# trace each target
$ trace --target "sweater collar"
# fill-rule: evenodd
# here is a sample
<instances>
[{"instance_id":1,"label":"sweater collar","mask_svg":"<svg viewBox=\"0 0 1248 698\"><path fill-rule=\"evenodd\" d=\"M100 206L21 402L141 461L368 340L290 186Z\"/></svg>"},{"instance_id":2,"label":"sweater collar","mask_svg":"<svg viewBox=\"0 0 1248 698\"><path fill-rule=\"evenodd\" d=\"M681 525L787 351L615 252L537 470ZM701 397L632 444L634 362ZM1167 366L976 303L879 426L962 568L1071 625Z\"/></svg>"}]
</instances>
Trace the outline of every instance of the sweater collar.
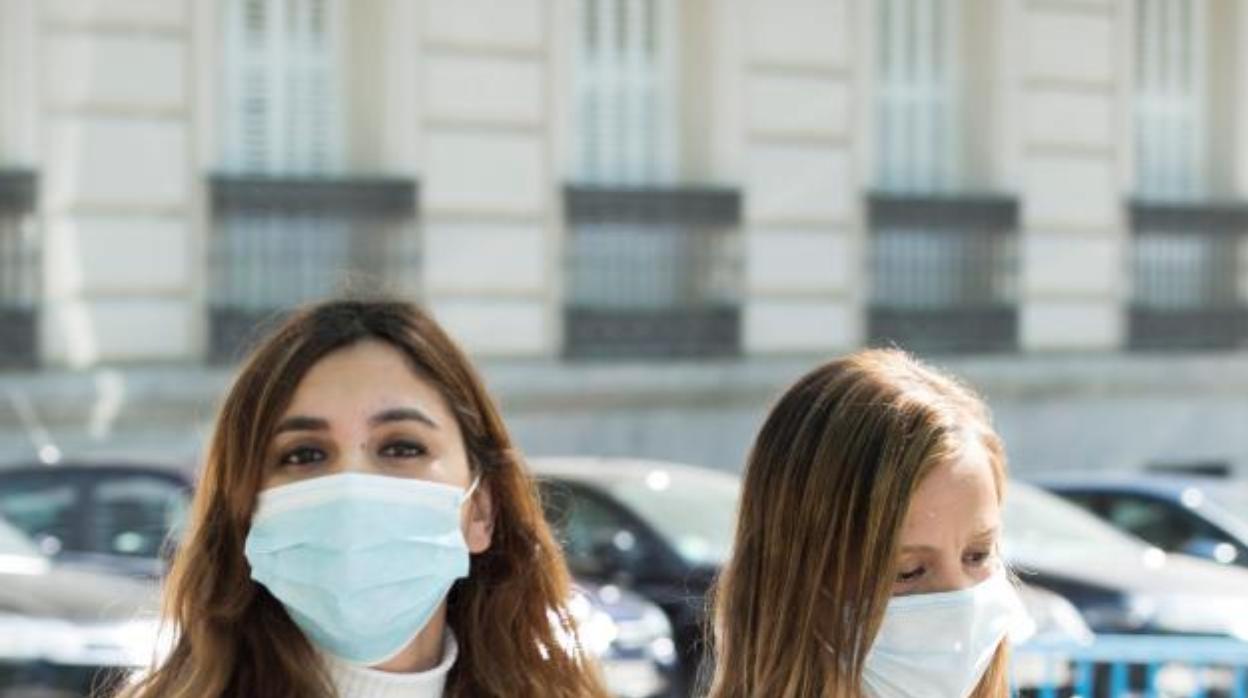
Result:
<instances>
[{"instance_id":1,"label":"sweater collar","mask_svg":"<svg viewBox=\"0 0 1248 698\"><path fill-rule=\"evenodd\" d=\"M458 656L458 644L449 628L445 631L442 659L437 666L425 671L410 673L395 673L381 671L352 664L328 655L323 655L330 677L340 698L442 698L447 677Z\"/></svg>"}]
</instances>

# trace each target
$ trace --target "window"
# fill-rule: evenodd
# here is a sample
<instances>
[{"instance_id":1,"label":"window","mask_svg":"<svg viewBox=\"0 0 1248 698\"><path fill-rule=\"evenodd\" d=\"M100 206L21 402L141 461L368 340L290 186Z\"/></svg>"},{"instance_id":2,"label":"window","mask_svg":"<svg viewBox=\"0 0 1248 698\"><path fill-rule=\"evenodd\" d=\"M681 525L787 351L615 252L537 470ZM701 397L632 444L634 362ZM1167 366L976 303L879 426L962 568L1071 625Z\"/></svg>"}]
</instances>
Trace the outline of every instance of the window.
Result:
<instances>
[{"instance_id":1,"label":"window","mask_svg":"<svg viewBox=\"0 0 1248 698\"><path fill-rule=\"evenodd\" d=\"M875 191L869 196L871 286L867 333L872 344L898 345L923 352L966 352L1009 351L1017 347L1018 207L1014 197L982 192L994 177L992 113L995 55L987 38L1000 10L994 4L944 0L881 0L876 7Z\"/></svg>"},{"instance_id":2,"label":"window","mask_svg":"<svg viewBox=\"0 0 1248 698\"><path fill-rule=\"evenodd\" d=\"M870 265L872 286L868 330L872 344L896 345L922 352L988 352L1013 350L1017 345L1017 282L1018 276L1017 201L1007 197L895 197L879 194L869 200L869 215L872 232Z\"/></svg>"},{"instance_id":3,"label":"window","mask_svg":"<svg viewBox=\"0 0 1248 698\"><path fill-rule=\"evenodd\" d=\"M741 242L737 227L740 219L740 195L735 190L706 188L613 190L589 187L570 187L565 190L566 215L573 232L568 243L568 272L565 353L574 358L663 358L734 355L739 349L740 320L739 295L742 273Z\"/></svg>"},{"instance_id":4,"label":"window","mask_svg":"<svg viewBox=\"0 0 1248 698\"><path fill-rule=\"evenodd\" d=\"M388 74L377 65L385 56L383 28L392 9L377 2L348 7L346 0L229 0L222 4L223 29L222 140L219 171L209 177L215 228L209 251L210 357L219 361L235 358L259 325L295 305L344 292L414 292L419 249L413 230L417 186L410 179L360 171L381 126L373 122L385 111L374 104L387 91L367 89L351 79L352 71L372 76Z\"/></svg>"},{"instance_id":5,"label":"window","mask_svg":"<svg viewBox=\"0 0 1248 698\"><path fill-rule=\"evenodd\" d=\"M1228 96L1235 93L1228 77L1237 74L1231 63L1234 43L1226 33L1235 23L1235 3L1209 3L1202 0L1138 0L1135 39L1135 198L1130 209L1134 237L1131 258L1132 290L1129 326L1130 346L1145 349L1215 349L1248 346L1248 291L1240 280L1248 266L1248 209L1219 200L1231 178L1232 160L1225 152L1235 148L1212 148L1210 133L1237 135Z\"/></svg>"},{"instance_id":6,"label":"window","mask_svg":"<svg viewBox=\"0 0 1248 698\"><path fill-rule=\"evenodd\" d=\"M915 3L910 0L881 0L877 6L878 78L877 121L878 184L884 190L929 192L953 189L960 181L959 145L961 117L959 103L961 8L959 0L933 0Z\"/></svg>"},{"instance_id":7,"label":"window","mask_svg":"<svg viewBox=\"0 0 1248 698\"><path fill-rule=\"evenodd\" d=\"M703 59L698 29L709 24L697 20L710 9L709 3L668 0L577 0L574 94L575 137L571 180L564 192L569 233L567 248L566 355L579 358L696 357L736 354L739 346L739 293L742 282L739 191L729 187L690 182L702 168L690 153L698 151L697 138L684 137L689 112L701 99L700 88L680 80L686 67Z\"/></svg>"},{"instance_id":8,"label":"window","mask_svg":"<svg viewBox=\"0 0 1248 698\"><path fill-rule=\"evenodd\" d=\"M1145 198L1190 199L1203 196L1208 188L1208 159L1205 142L1209 59L1206 49L1209 42L1209 18L1204 0L1139 0L1137 5L1135 131L1137 190Z\"/></svg>"},{"instance_id":9,"label":"window","mask_svg":"<svg viewBox=\"0 0 1248 698\"><path fill-rule=\"evenodd\" d=\"M344 127L341 91L344 48L342 5L341 0L229 0L225 2L224 53L226 64L224 169L251 174L326 174L341 171L344 160Z\"/></svg>"},{"instance_id":10,"label":"window","mask_svg":"<svg viewBox=\"0 0 1248 698\"><path fill-rule=\"evenodd\" d=\"M579 0L577 63L575 94L579 125L576 179L587 182L642 185L675 182L678 169L678 21L679 3L672 0Z\"/></svg>"},{"instance_id":11,"label":"window","mask_svg":"<svg viewBox=\"0 0 1248 698\"><path fill-rule=\"evenodd\" d=\"M20 530L40 547L46 554L53 555L65 550L79 550L81 545L75 513L82 500L81 491L77 485L56 482L49 477L7 483L0 499L0 517Z\"/></svg>"},{"instance_id":12,"label":"window","mask_svg":"<svg viewBox=\"0 0 1248 698\"><path fill-rule=\"evenodd\" d=\"M1238 550L1238 544L1224 532L1174 503L1143 496L1123 495L1101 495L1087 498L1098 513L1116 526L1168 552L1189 552L1189 546L1197 543L1228 544Z\"/></svg>"}]
</instances>

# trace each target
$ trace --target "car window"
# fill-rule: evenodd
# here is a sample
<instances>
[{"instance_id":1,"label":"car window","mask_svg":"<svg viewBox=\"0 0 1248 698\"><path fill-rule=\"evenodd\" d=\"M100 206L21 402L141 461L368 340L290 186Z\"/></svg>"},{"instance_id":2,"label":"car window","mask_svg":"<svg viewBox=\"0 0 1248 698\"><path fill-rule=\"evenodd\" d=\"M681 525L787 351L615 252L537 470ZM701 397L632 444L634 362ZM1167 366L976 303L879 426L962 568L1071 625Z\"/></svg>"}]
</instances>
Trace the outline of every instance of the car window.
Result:
<instances>
[{"instance_id":1,"label":"car window","mask_svg":"<svg viewBox=\"0 0 1248 698\"><path fill-rule=\"evenodd\" d=\"M179 529L186 514L190 494L177 483L163 478L139 476L126 476L99 482L92 490L87 511L88 551L116 555L150 558L159 556L162 547L171 533Z\"/></svg>"},{"instance_id":2,"label":"car window","mask_svg":"<svg viewBox=\"0 0 1248 698\"><path fill-rule=\"evenodd\" d=\"M7 482L0 489L0 515L37 544L45 554L54 554L79 547L80 543L74 534L76 513L80 507L80 489L73 484L48 478L34 478Z\"/></svg>"},{"instance_id":3,"label":"car window","mask_svg":"<svg viewBox=\"0 0 1248 698\"><path fill-rule=\"evenodd\" d=\"M39 551L20 529L13 526L0 517L0 556L42 557Z\"/></svg>"},{"instance_id":4,"label":"car window","mask_svg":"<svg viewBox=\"0 0 1248 698\"><path fill-rule=\"evenodd\" d=\"M694 566L718 566L726 562L732 548L740 488L739 481L705 477L694 479L659 469L651 472L644 481L621 480L606 487L614 498L635 513L668 542L685 561Z\"/></svg>"},{"instance_id":5,"label":"car window","mask_svg":"<svg viewBox=\"0 0 1248 698\"><path fill-rule=\"evenodd\" d=\"M637 569L649 553L633 525L616 509L600 498L580 488L554 483L546 483L543 487L543 503L547 517L563 547L570 570L575 574L593 577L602 575L614 568L629 572Z\"/></svg>"},{"instance_id":6,"label":"car window","mask_svg":"<svg viewBox=\"0 0 1248 698\"><path fill-rule=\"evenodd\" d=\"M1181 552L1192 542L1200 540L1222 543L1231 542L1225 534L1193 514L1173 503L1143 496L1127 494L1102 495L1097 508L1110 522L1166 551Z\"/></svg>"},{"instance_id":7,"label":"car window","mask_svg":"<svg viewBox=\"0 0 1248 698\"><path fill-rule=\"evenodd\" d=\"M1073 503L1025 483L1012 482L1003 512L1004 524L1004 544L1007 550L1026 555L1060 546L1067 549L1131 550L1142 543Z\"/></svg>"}]
</instances>

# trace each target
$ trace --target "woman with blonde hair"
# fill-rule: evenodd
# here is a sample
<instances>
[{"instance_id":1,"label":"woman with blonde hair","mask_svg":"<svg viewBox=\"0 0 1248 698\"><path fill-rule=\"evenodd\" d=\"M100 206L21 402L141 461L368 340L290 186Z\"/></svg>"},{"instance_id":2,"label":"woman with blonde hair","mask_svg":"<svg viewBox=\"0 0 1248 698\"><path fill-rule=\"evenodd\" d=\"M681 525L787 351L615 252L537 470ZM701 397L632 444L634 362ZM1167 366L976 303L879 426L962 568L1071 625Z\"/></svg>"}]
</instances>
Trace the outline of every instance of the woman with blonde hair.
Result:
<instances>
[{"instance_id":1,"label":"woman with blonde hair","mask_svg":"<svg viewBox=\"0 0 1248 698\"><path fill-rule=\"evenodd\" d=\"M569 580L562 556L543 518L535 490L483 385L463 353L433 320L411 304L385 301L336 301L298 311L253 351L224 400L199 484L190 525L166 586L166 606L175 632L171 653L125 693L133 698L469 698L606 698L595 671L581 652L567 607Z\"/></svg>"},{"instance_id":2,"label":"woman with blonde hair","mask_svg":"<svg viewBox=\"0 0 1248 698\"><path fill-rule=\"evenodd\" d=\"M1008 639L1010 633L1025 633L1029 622L998 554L1006 479L1006 453L981 401L966 387L896 350L871 350L828 363L805 375L782 396L757 436L746 468L734 552L717 585L714 619L716 667L710 698L820 698L868 696L875 698L1004 698L1008 693Z\"/></svg>"}]
</instances>

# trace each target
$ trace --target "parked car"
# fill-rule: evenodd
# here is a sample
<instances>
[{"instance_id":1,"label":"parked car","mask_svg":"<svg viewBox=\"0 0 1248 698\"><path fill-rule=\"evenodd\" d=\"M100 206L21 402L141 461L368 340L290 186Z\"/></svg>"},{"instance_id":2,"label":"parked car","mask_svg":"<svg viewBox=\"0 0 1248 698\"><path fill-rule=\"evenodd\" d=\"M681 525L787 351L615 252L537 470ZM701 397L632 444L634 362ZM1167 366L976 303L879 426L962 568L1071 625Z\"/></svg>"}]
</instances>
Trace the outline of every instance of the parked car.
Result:
<instances>
[{"instance_id":1,"label":"parked car","mask_svg":"<svg viewBox=\"0 0 1248 698\"><path fill-rule=\"evenodd\" d=\"M546 458L530 463L539 479L545 511L563 546L570 569L579 578L632 590L660 606L672 625L677 664L673 695L689 695L694 686L704 650L703 640L708 592L731 547L740 485L736 475L671 463L634 460L587 458Z\"/></svg>"},{"instance_id":2,"label":"parked car","mask_svg":"<svg viewBox=\"0 0 1248 698\"><path fill-rule=\"evenodd\" d=\"M111 464L73 463L53 466L33 465L0 469L0 514L34 541L39 549L59 563L145 577L158 577L164 571L170 536L175 535L185 518L193 487L188 478L171 467Z\"/></svg>"},{"instance_id":3,"label":"parked car","mask_svg":"<svg viewBox=\"0 0 1248 698\"><path fill-rule=\"evenodd\" d=\"M1036 480L1037 484L1088 510L1116 527L1168 552L1186 554L1206 558L1222 564L1248 567L1248 482L1206 477L1187 477L1138 473L1107 473L1094 475L1054 476Z\"/></svg>"},{"instance_id":4,"label":"parked car","mask_svg":"<svg viewBox=\"0 0 1248 698\"><path fill-rule=\"evenodd\" d=\"M1248 571L1182 555L1171 554L1120 531L1085 510L1031 484L1013 482L1005 512L1004 555L1025 582L1053 591L1072 601L1094 632L1221 636L1248 641Z\"/></svg>"},{"instance_id":5,"label":"parked car","mask_svg":"<svg viewBox=\"0 0 1248 698\"><path fill-rule=\"evenodd\" d=\"M50 560L20 531L0 518L0 697L24 698L28 696L75 698L86 697L93 687L104 688L136 668L148 664L159 645L157 613L158 589L154 581L59 565Z\"/></svg>"}]
</instances>

